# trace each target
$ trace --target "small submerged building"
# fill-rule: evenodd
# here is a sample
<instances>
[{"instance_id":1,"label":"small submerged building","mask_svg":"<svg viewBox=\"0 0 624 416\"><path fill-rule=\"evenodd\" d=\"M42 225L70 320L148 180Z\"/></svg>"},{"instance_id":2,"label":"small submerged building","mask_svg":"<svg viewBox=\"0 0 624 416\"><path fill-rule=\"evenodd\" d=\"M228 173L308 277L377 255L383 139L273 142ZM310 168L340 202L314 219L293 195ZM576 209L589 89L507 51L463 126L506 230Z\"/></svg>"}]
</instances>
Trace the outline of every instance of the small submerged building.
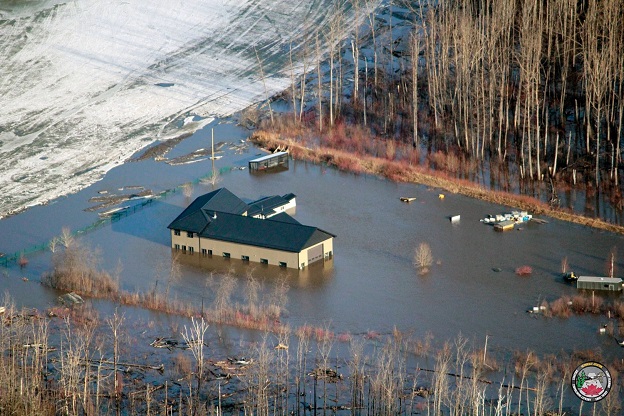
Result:
<instances>
[{"instance_id":1,"label":"small submerged building","mask_svg":"<svg viewBox=\"0 0 624 416\"><path fill-rule=\"evenodd\" d=\"M314 262L331 258L333 254L333 239L335 235L315 227L303 225L285 212L294 210L296 203L295 194L263 198L247 204L224 187L196 198L168 227L171 233L171 248L191 254L197 253L204 256L218 255L227 258L236 258L241 260L301 269Z\"/></svg>"},{"instance_id":2,"label":"small submerged building","mask_svg":"<svg viewBox=\"0 0 624 416\"><path fill-rule=\"evenodd\" d=\"M592 276L579 276L576 281L577 283L577 289L595 290L618 291L623 291L623 280L620 278L600 277Z\"/></svg>"},{"instance_id":3,"label":"small submerged building","mask_svg":"<svg viewBox=\"0 0 624 416\"><path fill-rule=\"evenodd\" d=\"M280 152L276 152L272 154L266 155L249 161L249 167L250 171L258 171L270 169L279 167L288 168L289 160L289 153L286 151L282 151Z\"/></svg>"}]
</instances>

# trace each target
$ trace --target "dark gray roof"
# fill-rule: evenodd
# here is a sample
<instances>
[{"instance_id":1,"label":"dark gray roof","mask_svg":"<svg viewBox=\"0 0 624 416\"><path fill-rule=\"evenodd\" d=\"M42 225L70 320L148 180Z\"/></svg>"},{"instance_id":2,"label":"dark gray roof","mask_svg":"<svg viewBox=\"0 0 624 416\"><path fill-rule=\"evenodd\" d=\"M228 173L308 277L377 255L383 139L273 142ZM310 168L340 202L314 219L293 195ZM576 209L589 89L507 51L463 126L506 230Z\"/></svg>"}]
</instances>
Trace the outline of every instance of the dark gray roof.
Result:
<instances>
[{"instance_id":1,"label":"dark gray roof","mask_svg":"<svg viewBox=\"0 0 624 416\"><path fill-rule=\"evenodd\" d=\"M303 225L286 213L281 213L267 219L261 219L241 215L246 211L251 211L250 207L224 187L199 197L190 204L167 228L176 229L198 233L201 237L292 252L297 252L336 236L332 234L314 227ZM288 194L283 197L274 197L264 198L259 201L275 198L280 198L283 203L294 198L294 194Z\"/></svg>"},{"instance_id":2,"label":"dark gray roof","mask_svg":"<svg viewBox=\"0 0 624 416\"><path fill-rule=\"evenodd\" d=\"M226 188L221 188L206 195L214 194L202 208L205 211L218 211L241 215L248 210L248 205L242 200L235 195Z\"/></svg>"},{"instance_id":3,"label":"dark gray roof","mask_svg":"<svg viewBox=\"0 0 624 416\"><path fill-rule=\"evenodd\" d=\"M235 195L225 188L221 188L196 198L168 227L170 229L178 229L195 232L199 233L210 221L210 217L216 212L227 212L240 215L248 210L248 205Z\"/></svg>"},{"instance_id":4,"label":"dark gray roof","mask_svg":"<svg viewBox=\"0 0 624 416\"><path fill-rule=\"evenodd\" d=\"M272 221L276 221L293 223L294 224L300 224L298 221L286 213L285 212L281 212L281 213L275 215L269 218L268 219Z\"/></svg>"},{"instance_id":5,"label":"dark gray roof","mask_svg":"<svg viewBox=\"0 0 624 416\"><path fill-rule=\"evenodd\" d=\"M217 212L216 218L212 218L206 228L200 233L200 237L219 240L292 252L299 252L304 249L326 240L334 236L315 227L307 226L293 222L287 222L271 218L262 219L226 213Z\"/></svg>"},{"instance_id":6,"label":"dark gray roof","mask_svg":"<svg viewBox=\"0 0 624 416\"><path fill-rule=\"evenodd\" d=\"M294 198L296 197L293 193L282 196L276 195L262 198L253 202L249 203L249 208L248 215L253 216L262 213L271 211L275 208L286 204Z\"/></svg>"}]
</instances>

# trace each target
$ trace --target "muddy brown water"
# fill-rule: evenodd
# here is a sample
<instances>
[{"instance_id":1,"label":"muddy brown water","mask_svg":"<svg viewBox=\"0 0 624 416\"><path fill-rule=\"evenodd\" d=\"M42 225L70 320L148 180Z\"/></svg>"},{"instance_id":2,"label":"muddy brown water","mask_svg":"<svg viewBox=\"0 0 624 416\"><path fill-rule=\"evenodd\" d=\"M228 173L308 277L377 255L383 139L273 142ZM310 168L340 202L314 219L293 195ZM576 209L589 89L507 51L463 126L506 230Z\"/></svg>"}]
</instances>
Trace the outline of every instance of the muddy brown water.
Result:
<instances>
[{"instance_id":1,"label":"muddy brown water","mask_svg":"<svg viewBox=\"0 0 624 416\"><path fill-rule=\"evenodd\" d=\"M289 286L286 321L293 325L327 326L337 333L363 334L369 331L389 333L395 328L421 338L431 332L436 343L463 335L481 346L488 335L488 348L510 351L531 349L543 355L576 349L595 349L612 358L622 353L614 338L598 334L599 327L608 321L605 317L546 318L525 312L545 299L551 301L565 294L576 295L576 289L560 279L560 262L566 256L571 269L582 275L604 275L607 253L615 246L619 255L616 270L624 271L624 237L546 218L547 224L528 223L501 234L479 221L488 214L507 212L513 209L446 193L440 200L440 191L413 184L399 184L375 177L346 173L318 165L292 161L288 170L260 175L237 169L223 174L219 186L225 186L246 201L273 194L296 193L297 199L296 220L336 234L333 260L298 271L188 254L180 256L181 277L170 285L172 295L197 305L210 302L223 272L231 269L238 285L233 297L244 300L244 283L250 267L268 295L285 279ZM101 252L102 267L112 272L121 264L121 284L124 289L146 291L157 285L164 289L174 253L170 250L167 226L193 198L213 189L211 184L196 184L191 200L179 192L132 215L79 237ZM129 163L111 171L102 181L77 194L0 221L0 251L13 252L47 240L66 225L76 229L95 221L98 215L82 211L98 190L137 185L156 190L166 189L206 174L212 168L209 161L174 167L152 161ZM23 270L14 264L0 270L0 289L9 293L19 305L43 309L55 303L57 293L38 284L41 274L50 268L50 252L29 256L29 263ZM423 241L430 245L435 261L428 274L420 276L412 264L414 249ZM242 154L226 150L216 167L241 167L261 151L252 148ZM168 157L174 157L207 145L208 129L180 143ZM218 125L215 133L219 139L236 143L247 133L230 125ZM534 268L531 277L516 277L514 269L525 264ZM417 198L409 205L398 200L404 196ZM460 214L460 222L452 225L448 217ZM606 294L609 299L620 295Z\"/></svg>"}]
</instances>

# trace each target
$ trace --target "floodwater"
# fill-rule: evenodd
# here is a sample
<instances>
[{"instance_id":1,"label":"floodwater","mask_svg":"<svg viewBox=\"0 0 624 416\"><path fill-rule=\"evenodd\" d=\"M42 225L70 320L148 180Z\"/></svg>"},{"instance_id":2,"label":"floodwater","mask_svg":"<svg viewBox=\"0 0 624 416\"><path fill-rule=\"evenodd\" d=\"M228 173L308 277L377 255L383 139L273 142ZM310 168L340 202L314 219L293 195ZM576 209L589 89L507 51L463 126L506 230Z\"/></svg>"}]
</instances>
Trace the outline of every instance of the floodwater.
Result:
<instances>
[{"instance_id":1,"label":"floodwater","mask_svg":"<svg viewBox=\"0 0 624 416\"><path fill-rule=\"evenodd\" d=\"M624 252L624 237L546 218L548 224L527 223L517 230L500 233L479 221L488 214L507 212L513 209L446 193L441 200L440 191L413 184L397 184L381 178L352 174L293 160L288 170L275 173L255 174L237 168L222 174L218 187L224 186L247 201L264 196L293 192L297 197L296 219L305 225L313 225L337 235L332 261L315 264L302 271L243 263L237 259L205 258L197 253L180 255L181 277L170 285L174 296L198 304L210 302L222 274L231 269L239 286L235 296L244 298L244 287L249 271L262 283L267 296L285 280L289 286L286 322L295 325L327 326L337 333L390 333L394 327L418 337L431 333L436 343L451 340L462 334L481 346L488 336L488 350L506 351L531 349L543 354L580 349L600 350L607 356L616 356L621 349L613 338L598 334L598 328L607 322L605 317L546 318L525 312L543 301L576 294L576 289L560 279L561 259L567 257L571 269L581 275L604 275L608 253L614 246L621 257ZM192 199L213 189L212 184L195 184L191 199L178 192L118 221L85 234L81 239L101 252L103 269L119 273L123 289L144 291L165 287L173 256L167 226ZM147 161L126 164L112 170L101 182L47 206L36 207L0 222L0 251L10 253L47 240L65 226L77 229L97 220L97 213L84 212L89 197L98 195L98 191L137 184L160 192L211 172L211 161L175 166ZM21 270L15 263L0 271L0 288L7 290L21 306L44 308L55 302L56 293L38 284L41 274L50 268L50 252L29 256L29 264ZM225 147L224 157L216 162L216 168L245 166L260 151L252 147L241 154ZM422 242L430 244L435 262L427 275L419 275L413 264L414 250ZM168 157L178 156L209 145L210 126L179 144ZM230 124L215 125L215 138L237 144L246 133ZM514 269L524 264L534 268L530 277L515 276ZM404 195L417 198L409 205L398 200ZM450 224L450 215L462 215L458 224ZM624 270L624 262L619 257L615 270Z\"/></svg>"}]
</instances>

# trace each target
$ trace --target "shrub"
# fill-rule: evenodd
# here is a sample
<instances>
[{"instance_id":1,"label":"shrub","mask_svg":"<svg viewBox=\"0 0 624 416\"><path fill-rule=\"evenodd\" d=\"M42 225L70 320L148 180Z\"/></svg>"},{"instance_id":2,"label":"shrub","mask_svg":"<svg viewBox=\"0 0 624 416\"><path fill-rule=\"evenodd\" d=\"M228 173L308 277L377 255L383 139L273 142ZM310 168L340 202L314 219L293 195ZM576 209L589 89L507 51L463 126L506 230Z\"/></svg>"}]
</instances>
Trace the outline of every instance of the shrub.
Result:
<instances>
[{"instance_id":1,"label":"shrub","mask_svg":"<svg viewBox=\"0 0 624 416\"><path fill-rule=\"evenodd\" d=\"M385 157L389 160L394 160L396 155L396 146L394 140L390 139L386 141L386 146Z\"/></svg>"},{"instance_id":2,"label":"shrub","mask_svg":"<svg viewBox=\"0 0 624 416\"><path fill-rule=\"evenodd\" d=\"M384 176L390 180L398 182L404 180L404 172L398 163L389 161L382 165L381 171Z\"/></svg>"},{"instance_id":3,"label":"shrub","mask_svg":"<svg viewBox=\"0 0 624 416\"><path fill-rule=\"evenodd\" d=\"M445 152L439 151L438 151L430 155L430 158L432 163L434 167L435 168L439 170L444 170L446 167L446 160L447 156Z\"/></svg>"},{"instance_id":4,"label":"shrub","mask_svg":"<svg viewBox=\"0 0 624 416\"><path fill-rule=\"evenodd\" d=\"M19 263L20 268L24 268L28 263L28 259L22 254L21 254L18 260L18 265Z\"/></svg>"},{"instance_id":5,"label":"shrub","mask_svg":"<svg viewBox=\"0 0 624 416\"><path fill-rule=\"evenodd\" d=\"M563 297L553 301L550 305L550 310L553 316L561 318L567 318L571 316L572 312L569 304L571 300L567 297Z\"/></svg>"},{"instance_id":6,"label":"shrub","mask_svg":"<svg viewBox=\"0 0 624 416\"><path fill-rule=\"evenodd\" d=\"M581 314L589 310L590 302L588 302L588 299L581 295L577 295L572 298L572 303L571 307L573 311L577 314Z\"/></svg>"},{"instance_id":7,"label":"shrub","mask_svg":"<svg viewBox=\"0 0 624 416\"><path fill-rule=\"evenodd\" d=\"M334 157L333 162L337 168L343 171L350 172L359 173L362 169L359 160L353 157L347 156L338 155Z\"/></svg>"},{"instance_id":8,"label":"shrub","mask_svg":"<svg viewBox=\"0 0 624 416\"><path fill-rule=\"evenodd\" d=\"M63 251L55 253L53 260L54 269L42 278L42 283L54 288L66 291L74 291L80 294L98 297L109 297L116 296L119 292L119 285L118 281L105 271L101 271L97 269L99 258L97 252L81 246L77 244L72 244Z\"/></svg>"}]
</instances>

